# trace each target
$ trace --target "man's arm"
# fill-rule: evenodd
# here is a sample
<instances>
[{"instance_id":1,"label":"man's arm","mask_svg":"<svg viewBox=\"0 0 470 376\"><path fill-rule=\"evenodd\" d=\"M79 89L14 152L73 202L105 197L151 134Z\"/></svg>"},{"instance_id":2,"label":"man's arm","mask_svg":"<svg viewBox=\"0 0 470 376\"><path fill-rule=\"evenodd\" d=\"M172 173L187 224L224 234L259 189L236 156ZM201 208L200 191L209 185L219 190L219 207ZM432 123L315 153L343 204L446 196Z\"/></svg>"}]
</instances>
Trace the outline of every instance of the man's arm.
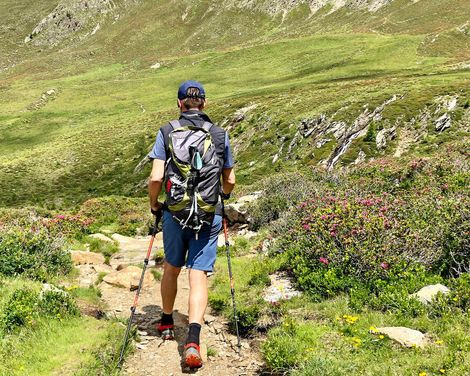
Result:
<instances>
[{"instance_id":1,"label":"man's arm","mask_svg":"<svg viewBox=\"0 0 470 376\"><path fill-rule=\"evenodd\" d=\"M153 166L148 185L148 188L150 203L152 210L157 211L163 206L158 202L158 198L162 188L164 177L165 161L157 159L153 159Z\"/></svg>"},{"instance_id":2,"label":"man's arm","mask_svg":"<svg viewBox=\"0 0 470 376\"><path fill-rule=\"evenodd\" d=\"M222 173L222 189L224 194L230 194L233 190L236 182L235 173L233 168L223 168Z\"/></svg>"}]
</instances>

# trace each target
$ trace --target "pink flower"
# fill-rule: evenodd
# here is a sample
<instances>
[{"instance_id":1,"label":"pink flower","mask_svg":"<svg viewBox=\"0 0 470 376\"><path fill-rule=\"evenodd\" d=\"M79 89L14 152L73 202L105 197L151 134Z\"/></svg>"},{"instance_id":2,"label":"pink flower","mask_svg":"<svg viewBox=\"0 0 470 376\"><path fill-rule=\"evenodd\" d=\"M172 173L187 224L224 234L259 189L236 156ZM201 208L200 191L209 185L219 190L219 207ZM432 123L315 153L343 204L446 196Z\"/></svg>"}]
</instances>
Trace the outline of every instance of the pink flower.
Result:
<instances>
[{"instance_id":1,"label":"pink flower","mask_svg":"<svg viewBox=\"0 0 470 376\"><path fill-rule=\"evenodd\" d=\"M303 227L305 230L309 230L310 228L311 227L307 224L304 224Z\"/></svg>"},{"instance_id":2,"label":"pink flower","mask_svg":"<svg viewBox=\"0 0 470 376\"><path fill-rule=\"evenodd\" d=\"M320 257L319 260L320 262L326 265L330 264L329 263L329 260L323 257Z\"/></svg>"},{"instance_id":3,"label":"pink flower","mask_svg":"<svg viewBox=\"0 0 470 376\"><path fill-rule=\"evenodd\" d=\"M390 266L389 263L385 262L382 262L380 265L383 270L388 270Z\"/></svg>"},{"instance_id":4,"label":"pink flower","mask_svg":"<svg viewBox=\"0 0 470 376\"><path fill-rule=\"evenodd\" d=\"M65 219L65 216L63 215L57 215L56 218L61 219Z\"/></svg>"}]
</instances>

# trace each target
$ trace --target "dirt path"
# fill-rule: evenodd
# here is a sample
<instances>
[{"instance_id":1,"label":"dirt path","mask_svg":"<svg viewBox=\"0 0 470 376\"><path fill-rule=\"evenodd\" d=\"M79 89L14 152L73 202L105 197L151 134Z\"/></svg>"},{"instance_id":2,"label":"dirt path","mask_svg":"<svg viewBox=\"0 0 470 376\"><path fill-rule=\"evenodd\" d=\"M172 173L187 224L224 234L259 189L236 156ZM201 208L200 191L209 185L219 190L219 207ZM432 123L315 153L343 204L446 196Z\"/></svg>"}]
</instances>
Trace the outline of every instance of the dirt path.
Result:
<instances>
[{"instance_id":1,"label":"dirt path","mask_svg":"<svg viewBox=\"0 0 470 376\"><path fill-rule=\"evenodd\" d=\"M210 376L226 376L255 375L260 374L262 363L258 352L253 349L250 341L242 341L243 346L240 356L236 351L236 337L228 333L227 324L223 318L206 313L204 326L201 335L201 350L206 360L202 369L196 371L192 371L182 368L181 357L188 324L187 305L189 293L188 274L187 270L183 270L179 279L179 287L175 305L174 319L176 327L175 331L176 341L162 341L156 329L156 324L160 318L161 308L160 283L155 281L152 286L142 290L135 320L140 336L140 342L136 344L137 349L127 360L124 366L124 374L131 376L159 375L164 376L173 376L191 373ZM109 314L125 318L129 316L129 308L132 303L135 293L126 289L112 286L103 281L100 285L102 296L109 309ZM142 248L143 240L137 240L133 245L129 238L121 245L121 251L113 257L111 264L135 263L135 248ZM141 249L140 262L145 255L145 249ZM150 266L160 270L161 268Z\"/></svg>"}]
</instances>

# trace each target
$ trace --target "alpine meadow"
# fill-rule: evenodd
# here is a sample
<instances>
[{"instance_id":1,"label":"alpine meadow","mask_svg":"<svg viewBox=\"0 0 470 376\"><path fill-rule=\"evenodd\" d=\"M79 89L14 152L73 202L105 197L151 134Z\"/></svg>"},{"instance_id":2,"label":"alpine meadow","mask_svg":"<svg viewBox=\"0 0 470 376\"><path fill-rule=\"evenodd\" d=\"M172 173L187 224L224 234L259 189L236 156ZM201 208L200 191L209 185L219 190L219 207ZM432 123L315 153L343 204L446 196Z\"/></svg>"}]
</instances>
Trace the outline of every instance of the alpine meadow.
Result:
<instances>
[{"instance_id":1,"label":"alpine meadow","mask_svg":"<svg viewBox=\"0 0 470 376\"><path fill-rule=\"evenodd\" d=\"M0 0L0 376L39 375L178 375L190 372L208 376L272 375L309 376L384 375L405 376L470 375L470 0L457 0ZM165 259L163 233L148 235L154 221L146 192L152 163L148 156L161 126L178 117L177 89L186 79L203 83L207 94L206 114L229 134L237 179L236 189L225 205L229 239L220 236L214 273L209 278L209 298L201 340L202 369L188 371L181 362L188 323L189 271L184 269L175 305L175 342L162 339L156 325L163 313L160 291ZM141 294L127 341L124 337L135 291ZM151 262L142 269L147 248L151 253ZM242 339L237 348L237 329ZM122 350L123 366L117 364ZM232 255L228 265L226 250Z\"/></svg>"}]
</instances>

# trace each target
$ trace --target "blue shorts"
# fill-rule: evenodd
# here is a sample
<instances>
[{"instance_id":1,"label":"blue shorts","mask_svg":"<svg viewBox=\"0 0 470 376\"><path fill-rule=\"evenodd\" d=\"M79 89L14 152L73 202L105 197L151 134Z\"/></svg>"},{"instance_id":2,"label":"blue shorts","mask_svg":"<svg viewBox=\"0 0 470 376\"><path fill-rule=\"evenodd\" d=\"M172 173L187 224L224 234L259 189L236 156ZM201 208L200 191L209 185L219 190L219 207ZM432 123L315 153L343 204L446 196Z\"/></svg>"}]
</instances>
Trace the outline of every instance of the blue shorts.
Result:
<instances>
[{"instance_id":1,"label":"blue shorts","mask_svg":"<svg viewBox=\"0 0 470 376\"><path fill-rule=\"evenodd\" d=\"M215 215L212 226L204 225L198 234L198 239L196 239L196 235L194 231L187 228L182 230L182 226L172 217L171 213L165 210L163 214L162 224L163 230L163 241L164 245L165 261L175 267L181 267L185 265L189 268L208 272L212 272L216 257L218 236L222 227L222 217L219 215Z\"/></svg>"}]
</instances>

